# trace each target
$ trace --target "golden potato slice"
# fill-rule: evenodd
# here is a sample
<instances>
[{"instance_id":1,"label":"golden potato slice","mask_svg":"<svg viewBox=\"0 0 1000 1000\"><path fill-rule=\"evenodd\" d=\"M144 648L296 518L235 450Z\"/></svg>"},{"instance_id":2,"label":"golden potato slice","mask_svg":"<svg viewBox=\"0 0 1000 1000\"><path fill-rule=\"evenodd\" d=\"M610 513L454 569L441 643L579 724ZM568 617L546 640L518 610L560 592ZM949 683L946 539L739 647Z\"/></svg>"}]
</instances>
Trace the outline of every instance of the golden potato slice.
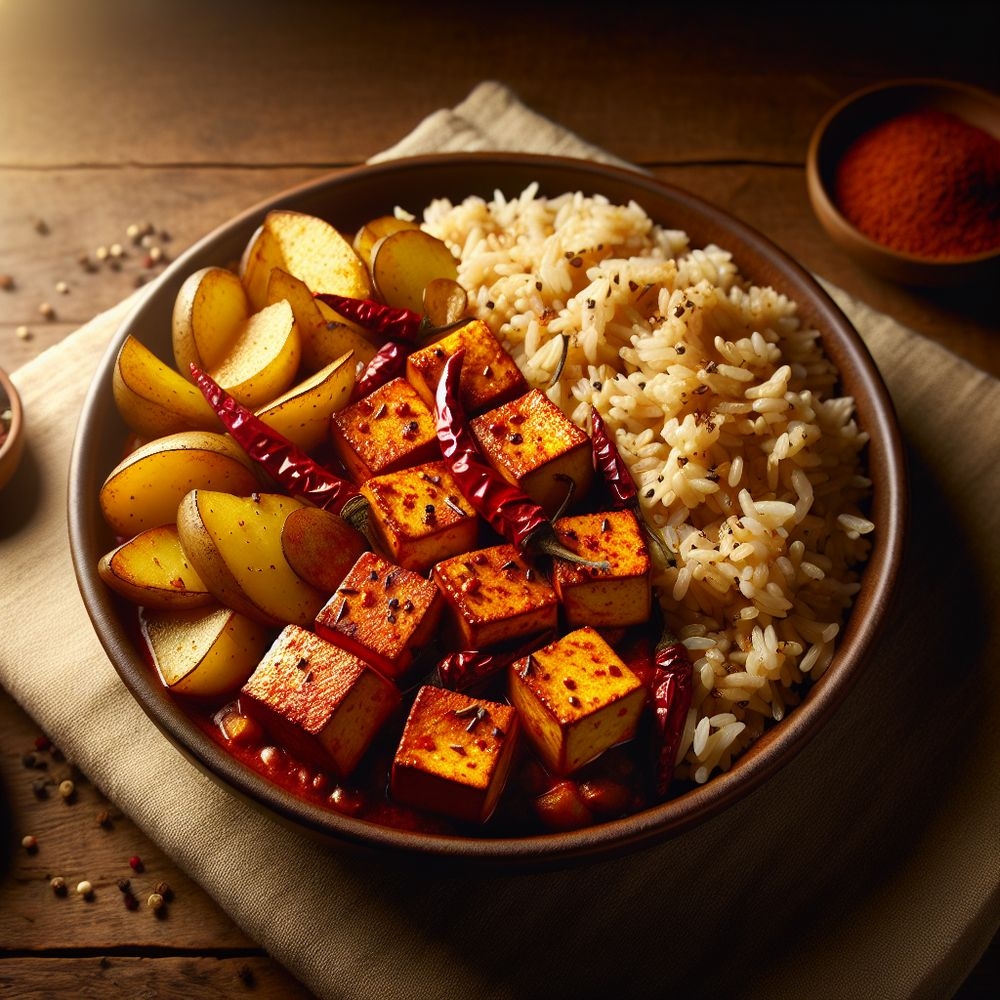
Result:
<instances>
[{"instance_id":1,"label":"golden potato slice","mask_svg":"<svg viewBox=\"0 0 1000 1000\"><path fill-rule=\"evenodd\" d=\"M390 306L409 309L420 314L423 308L424 289L432 281L439 278L457 280L457 262L449 249L442 241L419 229L405 229L380 238L373 247L371 267L372 279L378 297Z\"/></svg>"},{"instance_id":2,"label":"golden potato slice","mask_svg":"<svg viewBox=\"0 0 1000 1000\"><path fill-rule=\"evenodd\" d=\"M300 279L314 293L328 292L353 297L365 298L370 296L371 286L367 269L349 241L329 223L315 216L286 209L276 209L269 212L245 249L240 263L239 272L253 309L258 311L267 302L267 287L271 270L277 266ZM328 318L337 319L332 313Z\"/></svg>"},{"instance_id":3,"label":"golden potato slice","mask_svg":"<svg viewBox=\"0 0 1000 1000\"><path fill-rule=\"evenodd\" d=\"M282 300L265 307L250 317L236 341L218 364L208 371L215 382L241 403L252 409L260 407L284 393L295 380L301 358L301 340L291 307L287 301Z\"/></svg>"},{"instance_id":4,"label":"golden potato slice","mask_svg":"<svg viewBox=\"0 0 1000 1000\"><path fill-rule=\"evenodd\" d=\"M207 489L194 489L183 498L177 509L177 526L182 547L208 588L221 603L263 624L278 625L293 623L304 626L311 624L329 595L308 584L294 570L285 556L282 545L282 528L289 513L306 505L295 498L273 493L256 493L249 497Z\"/></svg>"},{"instance_id":5,"label":"golden potato slice","mask_svg":"<svg viewBox=\"0 0 1000 1000\"><path fill-rule=\"evenodd\" d=\"M293 387L263 408L257 410L257 415L266 423L305 451L311 451L323 443L329 435L330 419L333 414L348 404L356 379L353 352L348 352Z\"/></svg>"},{"instance_id":6,"label":"golden potato slice","mask_svg":"<svg viewBox=\"0 0 1000 1000\"><path fill-rule=\"evenodd\" d=\"M196 697L216 697L236 692L251 675L268 648L272 635L265 626L230 609L213 603L208 609L174 611L146 610L141 616L141 628L161 680L173 693Z\"/></svg>"},{"instance_id":7,"label":"golden potato slice","mask_svg":"<svg viewBox=\"0 0 1000 1000\"><path fill-rule=\"evenodd\" d=\"M280 268L271 270L267 291L267 304L285 299L291 307L300 335L302 350L301 368L308 373L315 372L336 360L349 351L354 353L356 365L366 366L379 348L366 334L347 323L330 320L304 282Z\"/></svg>"},{"instance_id":8,"label":"golden potato slice","mask_svg":"<svg viewBox=\"0 0 1000 1000\"><path fill-rule=\"evenodd\" d=\"M232 439L220 433L205 431L186 431L155 439L141 446L130 454L109 474L100 490L99 503L106 522L119 537L129 538L148 528L176 523L178 505L185 494L196 488L224 490L235 494L248 494L261 487L252 462Z\"/></svg>"},{"instance_id":9,"label":"golden potato slice","mask_svg":"<svg viewBox=\"0 0 1000 1000\"><path fill-rule=\"evenodd\" d=\"M219 267L207 267L194 272L183 282L174 303L171 328L174 359L180 373L187 378L192 363L204 370L210 370L218 365L231 350L249 320L251 308L241 281L233 271Z\"/></svg>"},{"instance_id":10,"label":"golden potato slice","mask_svg":"<svg viewBox=\"0 0 1000 1000\"><path fill-rule=\"evenodd\" d=\"M415 221L399 218L393 215L385 215L369 221L358 230L353 241L353 247L364 262L370 269L372 252L375 243L384 236L405 229L419 229L419 225Z\"/></svg>"},{"instance_id":11,"label":"golden potato slice","mask_svg":"<svg viewBox=\"0 0 1000 1000\"><path fill-rule=\"evenodd\" d=\"M130 429L143 438L154 438L181 431L200 429L211 430L220 428L219 420L198 389L130 334L123 343L117 357L113 374L113 395L120 414Z\"/></svg>"},{"instance_id":12,"label":"golden potato slice","mask_svg":"<svg viewBox=\"0 0 1000 1000\"><path fill-rule=\"evenodd\" d=\"M180 610L206 606L214 603L214 599L188 560L181 547L176 525L162 525L141 532L102 557L98 566L99 576L112 590L134 603L156 610Z\"/></svg>"}]
</instances>

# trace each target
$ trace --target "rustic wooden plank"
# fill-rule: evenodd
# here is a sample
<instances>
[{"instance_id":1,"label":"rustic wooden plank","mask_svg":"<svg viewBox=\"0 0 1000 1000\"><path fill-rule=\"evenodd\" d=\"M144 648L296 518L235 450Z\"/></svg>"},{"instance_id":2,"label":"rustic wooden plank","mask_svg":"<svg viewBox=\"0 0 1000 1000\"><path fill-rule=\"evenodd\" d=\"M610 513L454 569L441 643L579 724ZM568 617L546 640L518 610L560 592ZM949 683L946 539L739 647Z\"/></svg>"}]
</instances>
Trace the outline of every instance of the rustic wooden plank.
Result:
<instances>
[{"instance_id":1,"label":"rustic wooden plank","mask_svg":"<svg viewBox=\"0 0 1000 1000\"><path fill-rule=\"evenodd\" d=\"M314 996L283 968L259 953L233 956L168 955L153 957L134 957L110 951L98 951L81 957L8 958L0 960L0 995L26 1000L49 1000L60 995L80 1000L113 1000L130 997L155 997L159 1000L189 1000L192 996L230 1000L246 997L255 1000L309 1000Z\"/></svg>"},{"instance_id":2,"label":"rustic wooden plank","mask_svg":"<svg viewBox=\"0 0 1000 1000\"><path fill-rule=\"evenodd\" d=\"M216 904L94 786L54 750L36 751L35 739L43 735L35 723L0 688L0 786L4 811L3 874L0 883L0 957L4 951L41 951L106 945L185 949L253 950L255 945L237 929ZM145 903L160 882L169 884L173 897L159 917ZM140 906L133 911L126 908L117 881L127 877ZM69 889L64 896L54 894L49 882L54 876L63 876ZM82 879L93 883L93 897L85 901L74 889ZM69 801L60 797L59 784L66 779L74 782L75 793ZM20 845L24 835L37 837L37 849L29 852ZM143 871L135 872L129 865L133 855L143 860Z\"/></svg>"},{"instance_id":3,"label":"rustic wooden plank","mask_svg":"<svg viewBox=\"0 0 1000 1000\"><path fill-rule=\"evenodd\" d=\"M299 166L264 170L229 168L123 168L112 171L86 169L42 172L0 169L0 231L10 237L0 243L0 272L12 275L16 288L0 293L0 366L12 371L98 313L114 305L162 267L144 268L144 252L125 239L129 224L148 221L170 235L162 245L167 259L180 253L215 227L238 213L301 182L325 175L329 170ZM996 350L995 313L989 289L983 287L941 291L909 289L882 280L862 270L830 241L809 208L803 172L795 166L741 165L655 167L654 174L724 208L764 233L802 264L999 377L1000 353ZM124 242L126 253L116 271L107 262L91 272L81 267L78 259L116 241ZM56 309L56 320L45 320L37 310L46 301ZM30 327L31 339L21 340L16 332L21 324ZM34 228L38 217L46 222L44 236ZM70 286L65 296L55 290L61 280Z\"/></svg>"},{"instance_id":4,"label":"rustic wooden plank","mask_svg":"<svg viewBox=\"0 0 1000 1000\"><path fill-rule=\"evenodd\" d=\"M323 164L354 162L391 143L434 109L453 104L484 78L502 78L536 108L628 158L791 162L801 157L810 127L839 94L876 78L925 73L931 51L935 74L991 80L990 31L963 32L962 46L941 46L936 18L902 17L892 4L857 12L823 5L717 3L708 11L679 15L674 5L636 0L624 18L574 4L506 4L502 15L453 2L423 6L417 18L408 4L283 4L280 16L268 16L267 31L256 31L244 3L173 0L166 16L148 5L108 0L83 5L45 2L0 5L0 93L3 97L0 163L48 167L93 163L300 163ZM95 126L94 110L110 103L115 109ZM985 20L987 5L957 3L950 8L972 7Z\"/></svg>"}]
</instances>

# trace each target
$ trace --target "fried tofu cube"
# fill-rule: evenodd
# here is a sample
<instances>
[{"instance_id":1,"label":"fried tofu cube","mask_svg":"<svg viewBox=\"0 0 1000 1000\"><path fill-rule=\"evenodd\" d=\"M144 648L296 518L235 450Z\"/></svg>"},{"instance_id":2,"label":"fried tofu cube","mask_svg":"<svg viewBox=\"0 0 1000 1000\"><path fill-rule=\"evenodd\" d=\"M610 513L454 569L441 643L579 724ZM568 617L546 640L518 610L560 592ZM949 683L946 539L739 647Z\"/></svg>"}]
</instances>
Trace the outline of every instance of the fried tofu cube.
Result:
<instances>
[{"instance_id":1,"label":"fried tofu cube","mask_svg":"<svg viewBox=\"0 0 1000 1000\"><path fill-rule=\"evenodd\" d=\"M286 625L240 692L239 708L302 760L330 769L337 775L344 778L354 770L378 731L399 705L401 695L395 685L361 659L300 626Z\"/></svg>"},{"instance_id":2,"label":"fried tofu cube","mask_svg":"<svg viewBox=\"0 0 1000 1000\"><path fill-rule=\"evenodd\" d=\"M568 479L575 483L574 496L577 501L588 492L593 476L592 444L586 432L575 424L540 390L532 389L525 394L473 419L470 425L487 460L509 482L518 486L543 508L550 517L555 515L567 497Z\"/></svg>"},{"instance_id":3,"label":"fried tofu cube","mask_svg":"<svg viewBox=\"0 0 1000 1000\"><path fill-rule=\"evenodd\" d=\"M401 803L472 823L484 823L494 810L508 777L519 731L516 711L508 704L473 699L460 693L433 686L424 686L419 691L409 714L391 767L390 794Z\"/></svg>"},{"instance_id":4,"label":"fried tofu cube","mask_svg":"<svg viewBox=\"0 0 1000 1000\"><path fill-rule=\"evenodd\" d=\"M399 678L409 668L415 656L432 641L439 621L443 602L439 589L429 580L416 573L396 565L374 552L365 552L357 560L335 593L318 614L313 627L319 636L365 660L391 679Z\"/></svg>"},{"instance_id":5,"label":"fried tofu cube","mask_svg":"<svg viewBox=\"0 0 1000 1000\"><path fill-rule=\"evenodd\" d=\"M565 621L570 626L620 627L644 623L649 620L652 605L651 564L648 548L636 516L628 509L603 513L590 513L561 518L554 525L558 539L571 551L591 561L608 563L609 569L580 565L558 559L554 561L553 584L562 606Z\"/></svg>"},{"instance_id":6,"label":"fried tofu cube","mask_svg":"<svg viewBox=\"0 0 1000 1000\"><path fill-rule=\"evenodd\" d=\"M446 334L433 343L411 354L407 361L407 378L433 411L438 382L447 359L461 348L465 350L459 383L459 398L466 414L472 416L493 408L526 392L528 385L512 357L496 338L484 321L476 319Z\"/></svg>"},{"instance_id":7,"label":"fried tofu cube","mask_svg":"<svg viewBox=\"0 0 1000 1000\"><path fill-rule=\"evenodd\" d=\"M533 635L556 628L558 621L558 598L549 581L522 558L512 544L502 544L465 553L437 563L431 576L443 594L445 601L445 619L450 622L452 642L461 649L480 649L506 640Z\"/></svg>"},{"instance_id":8,"label":"fried tofu cube","mask_svg":"<svg viewBox=\"0 0 1000 1000\"><path fill-rule=\"evenodd\" d=\"M369 524L378 543L401 567L424 573L437 562L476 547L480 521L474 509L465 498L446 463L438 461L370 478L359 488L369 505Z\"/></svg>"},{"instance_id":9,"label":"fried tofu cube","mask_svg":"<svg viewBox=\"0 0 1000 1000\"><path fill-rule=\"evenodd\" d=\"M359 484L373 476L441 458L434 415L407 380L399 376L334 414L331 420L331 438L335 451L353 480Z\"/></svg>"},{"instance_id":10,"label":"fried tofu cube","mask_svg":"<svg viewBox=\"0 0 1000 1000\"><path fill-rule=\"evenodd\" d=\"M525 734L549 770L560 775L571 774L613 746L634 737L646 700L646 691L638 677L629 669L597 631L588 626L576 630L512 664L508 672L510 700L517 709Z\"/></svg>"}]
</instances>

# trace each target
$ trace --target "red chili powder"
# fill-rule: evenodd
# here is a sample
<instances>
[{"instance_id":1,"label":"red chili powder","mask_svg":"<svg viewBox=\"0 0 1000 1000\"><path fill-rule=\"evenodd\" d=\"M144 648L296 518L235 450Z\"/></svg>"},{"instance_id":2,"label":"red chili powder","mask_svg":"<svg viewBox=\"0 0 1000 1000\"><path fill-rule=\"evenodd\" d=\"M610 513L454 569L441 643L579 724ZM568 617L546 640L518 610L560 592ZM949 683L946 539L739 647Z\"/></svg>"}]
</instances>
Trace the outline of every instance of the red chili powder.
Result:
<instances>
[{"instance_id":1,"label":"red chili powder","mask_svg":"<svg viewBox=\"0 0 1000 1000\"><path fill-rule=\"evenodd\" d=\"M843 214L853 225L875 241L896 250L931 258L966 257L1000 248L1000 140L950 113L935 109L923 109L898 115L863 134L850 146L839 165L835 180L835 197Z\"/></svg>"}]
</instances>

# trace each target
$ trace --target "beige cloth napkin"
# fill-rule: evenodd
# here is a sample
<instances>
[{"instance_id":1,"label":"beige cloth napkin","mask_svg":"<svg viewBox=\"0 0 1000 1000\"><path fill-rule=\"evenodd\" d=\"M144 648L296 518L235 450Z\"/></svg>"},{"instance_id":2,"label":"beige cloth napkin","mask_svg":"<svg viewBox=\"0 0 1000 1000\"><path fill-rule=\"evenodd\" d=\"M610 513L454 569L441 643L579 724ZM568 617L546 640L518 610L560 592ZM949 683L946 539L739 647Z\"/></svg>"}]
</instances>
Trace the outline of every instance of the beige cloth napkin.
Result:
<instances>
[{"instance_id":1,"label":"beige cloth napkin","mask_svg":"<svg viewBox=\"0 0 1000 1000\"><path fill-rule=\"evenodd\" d=\"M0 681L96 784L217 899L243 929L322 998L686 996L796 998L949 996L975 964L1000 922L1000 740L1000 586L1000 435L1000 384L937 346L834 290L874 354L895 399L911 453L913 484L912 526L898 609L847 703L802 754L748 799L707 824L656 848L576 870L530 875L444 875L387 867L373 859L321 847L262 816L204 778L157 732L123 687L93 634L74 581L65 528L66 471L77 414L98 359L128 308L128 302L97 318L15 374L26 408L29 437L26 463L0 501L0 561L5 575L4 621L0 636ZM476 148L513 149L608 157L525 108L505 88L486 83L454 110L433 115L389 154Z\"/></svg>"}]
</instances>

